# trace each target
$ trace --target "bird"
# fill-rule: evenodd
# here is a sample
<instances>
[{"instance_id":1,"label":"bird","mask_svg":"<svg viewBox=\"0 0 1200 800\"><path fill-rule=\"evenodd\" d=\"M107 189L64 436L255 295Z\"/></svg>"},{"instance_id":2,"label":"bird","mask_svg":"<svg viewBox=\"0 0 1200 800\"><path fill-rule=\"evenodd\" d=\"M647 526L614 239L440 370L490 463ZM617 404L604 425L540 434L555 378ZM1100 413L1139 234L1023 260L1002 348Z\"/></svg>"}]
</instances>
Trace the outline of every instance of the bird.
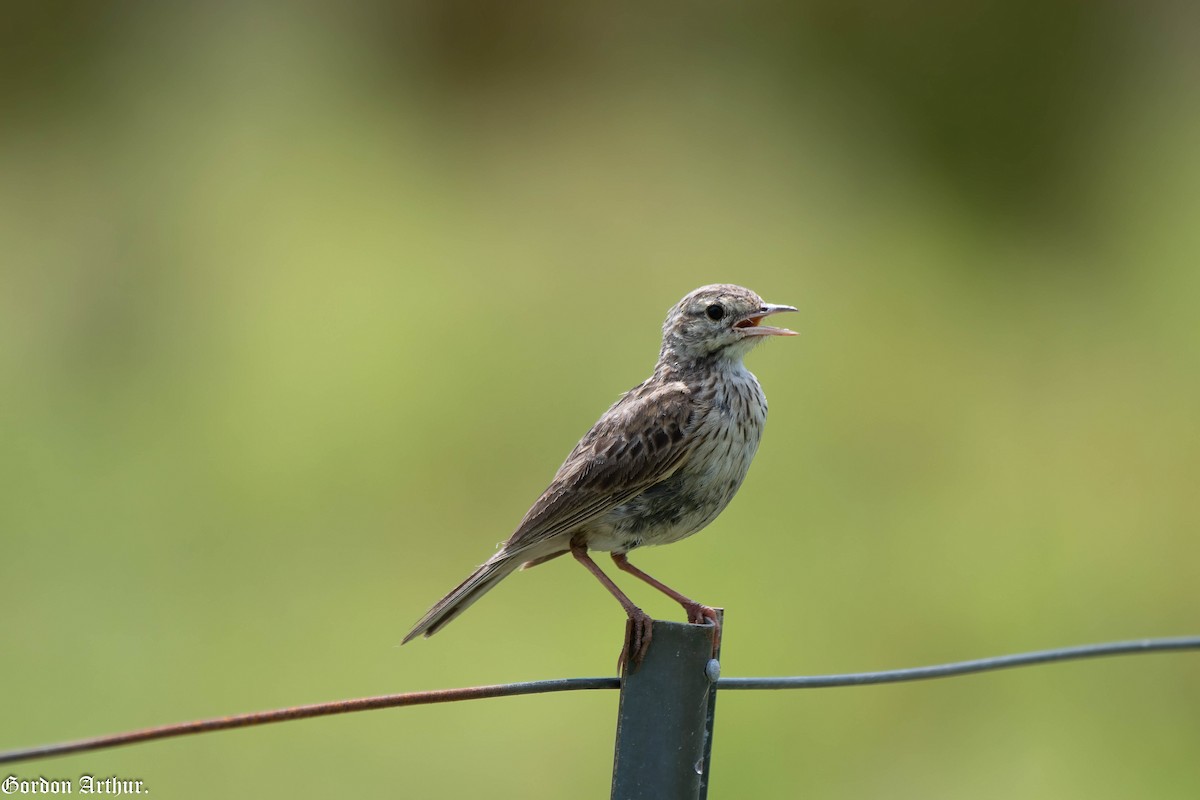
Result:
<instances>
[{"instance_id":1,"label":"bird","mask_svg":"<svg viewBox=\"0 0 1200 800\"><path fill-rule=\"evenodd\" d=\"M720 633L716 611L679 593L629 563L628 554L638 547L674 543L703 529L723 511L739 489L759 445L767 413L767 401L758 380L745 366L742 359L766 337L797 335L794 331L760 324L770 315L798 310L792 306L765 303L754 291L733 284L712 284L688 292L667 314L659 356L650 377L621 396L599 419L571 451L548 486L495 554L428 610L401 642L435 634L509 574L569 553L615 597L628 615L627 638L617 666L637 668L652 640L652 621L589 556L589 551L607 551L616 567L650 585L682 605L690 623L713 625L715 649Z\"/></svg>"}]
</instances>

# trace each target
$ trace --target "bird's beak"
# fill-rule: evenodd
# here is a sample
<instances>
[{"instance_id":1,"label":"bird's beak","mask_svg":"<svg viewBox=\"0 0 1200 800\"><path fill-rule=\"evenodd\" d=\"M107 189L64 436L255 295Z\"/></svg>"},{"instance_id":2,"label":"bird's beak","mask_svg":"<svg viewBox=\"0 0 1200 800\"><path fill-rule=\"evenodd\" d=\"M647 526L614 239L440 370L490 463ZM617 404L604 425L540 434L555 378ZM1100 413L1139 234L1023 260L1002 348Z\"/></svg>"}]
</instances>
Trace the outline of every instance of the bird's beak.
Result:
<instances>
[{"instance_id":1,"label":"bird's beak","mask_svg":"<svg viewBox=\"0 0 1200 800\"><path fill-rule=\"evenodd\" d=\"M795 332L787 329L760 325L761 321L769 315L782 312L797 312L795 307L784 305L763 304L760 310L733 325L746 336L790 336L799 335Z\"/></svg>"}]
</instances>

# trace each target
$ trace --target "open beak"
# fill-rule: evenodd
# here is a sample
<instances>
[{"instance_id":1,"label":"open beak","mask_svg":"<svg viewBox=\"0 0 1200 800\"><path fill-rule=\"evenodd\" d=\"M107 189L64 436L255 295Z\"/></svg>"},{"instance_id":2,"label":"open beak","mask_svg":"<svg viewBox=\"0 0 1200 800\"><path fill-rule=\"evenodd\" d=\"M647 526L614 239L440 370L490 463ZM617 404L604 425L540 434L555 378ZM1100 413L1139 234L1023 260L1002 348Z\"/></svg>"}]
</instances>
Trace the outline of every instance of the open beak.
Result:
<instances>
[{"instance_id":1,"label":"open beak","mask_svg":"<svg viewBox=\"0 0 1200 800\"><path fill-rule=\"evenodd\" d=\"M734 328L738 329L746 336L793 336L799 334L789 329L766 326L760 324L763 319L772 314L783 312L797 312L796 307L781 305L764 304L759 311L752 314L734 324Z\"/></svg>"}]
</instances>

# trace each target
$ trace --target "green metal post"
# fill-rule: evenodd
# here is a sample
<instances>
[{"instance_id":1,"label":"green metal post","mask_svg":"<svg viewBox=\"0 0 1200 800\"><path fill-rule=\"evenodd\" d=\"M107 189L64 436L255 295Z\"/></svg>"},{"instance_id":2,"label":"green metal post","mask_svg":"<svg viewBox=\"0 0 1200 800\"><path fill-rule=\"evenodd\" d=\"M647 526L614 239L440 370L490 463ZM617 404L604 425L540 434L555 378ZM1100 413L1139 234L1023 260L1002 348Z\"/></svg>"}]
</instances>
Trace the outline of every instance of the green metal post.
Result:
<instances>
[{"instance_id":1,"label":"green metal post","mask_svg":"<svg viewBox=\"0 0 1200 800\"><path fill-rule=\"evenodd\" d=\"M713 626L654 620L652 641L643 662L631 673L627 668L622 677L611 797L615 800L702 800L706 797L719 663L713 655Z\"/></svg>"}]
</instances>

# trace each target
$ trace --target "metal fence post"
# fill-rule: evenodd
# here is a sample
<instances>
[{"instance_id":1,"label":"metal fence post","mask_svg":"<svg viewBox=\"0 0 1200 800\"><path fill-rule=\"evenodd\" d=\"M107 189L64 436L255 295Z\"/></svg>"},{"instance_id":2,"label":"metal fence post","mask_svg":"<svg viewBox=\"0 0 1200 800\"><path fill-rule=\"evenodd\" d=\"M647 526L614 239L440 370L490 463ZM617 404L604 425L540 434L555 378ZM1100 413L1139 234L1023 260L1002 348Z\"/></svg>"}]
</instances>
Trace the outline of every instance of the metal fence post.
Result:
<instances>
[{"instance_id":1,"label":"metal fence post","mask_svg":"<svg viewBox=\"0 0 1200 800\"><path fill-rule=\"evenodd\" d=\"M706 797L719 664L713 657L711 626L654 620L653 639L643 662L631 674L628 670L622 675L611 797L615 800L702 800Z\"/></svg>"}]
</instances>

